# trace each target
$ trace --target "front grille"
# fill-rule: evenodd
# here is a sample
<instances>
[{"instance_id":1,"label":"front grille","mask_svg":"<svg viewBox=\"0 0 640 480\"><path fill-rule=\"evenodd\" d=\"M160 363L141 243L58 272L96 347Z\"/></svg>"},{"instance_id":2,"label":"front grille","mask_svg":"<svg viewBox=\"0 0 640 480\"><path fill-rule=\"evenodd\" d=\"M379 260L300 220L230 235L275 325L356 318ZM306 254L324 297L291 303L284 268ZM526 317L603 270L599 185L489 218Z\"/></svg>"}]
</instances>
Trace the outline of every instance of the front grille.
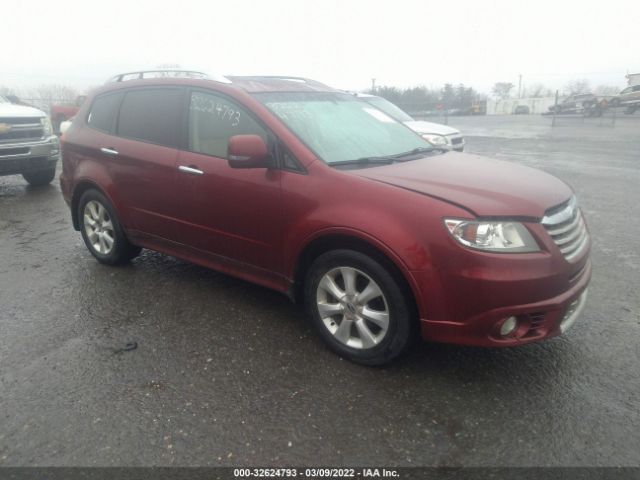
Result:
<instances>
[{"instance_id":1,"label":"front grille","mask_svg":"<svg viewBox=\"0 0 640 480\"><path fill-rule=\"evenodd\" d=\"M40 126L40 128L27 129L19 130L13 130L9 132L4 134L0 134L0 143L4 143L20 141L24 141L37 140L43 138L43 130Z\"/></svg>"},{"instance_id":2,"label":"front grille","mask_svg":"<svg viewBox=\"0 0 640 480\"><path fill-rule=\"evenodd\" d=\"M6 117L0 119L0 144L5 143L11 143L40 140L44 135L44 129L40 118L36 117Z\"/></svg>"},{"instance_id":3,"label":"front grille","mask_svg":"<svg viewBox=\"0 0 640 480\"><path fill-rule=\"evenodd\" d=\"M567 261L571 261L579 256L587 246L589 239L587 229L580 210L574 197L566 203L549 210L541 222Z\"/></svg>"},{"instance_id":4,"label":"front grille","mask_svg":"<svg viewBox=\"0 0 640 480\"><path fill-rule=\"evenodd\" d=\"M30 152L30 148L28 147L15 147L13 148L1 148L0 151L0 158L2 157L9 156L22 155L29 154Z\"/></svg>"},{"instance_id":5,"label":"front grille","mask_svg":"<svg viewBox=\"0 0 640 480\"><path fill-rule=\"evenodd\" d=\"M0 117L0 123L6 123L14 125L31 124L40 124L41 122L40 117Z\"/></svg>"},{"instance_id":6,"label":"front grille","mask_svg":"<svg viewBox=\"0 0 640 480\"><path fill-rule=\"evenodd\" d=\"M530 328L533 329L537 329L544 325L545 317L546 316L545 312L532 312L534 313L529 313L528 312L527 317L530 323Z\"/></svg>"},{"instance_id":7,"label":"front grille","mask_svg":"<svg viewBox=\"0 0 640 480\"><path fill-rule=\"evenodd\" d=\"M457 145L462 143L463 142L463 138L461 137L455 137L451 139L452 146L453 145Z\"/></svg>"}]
</instances>

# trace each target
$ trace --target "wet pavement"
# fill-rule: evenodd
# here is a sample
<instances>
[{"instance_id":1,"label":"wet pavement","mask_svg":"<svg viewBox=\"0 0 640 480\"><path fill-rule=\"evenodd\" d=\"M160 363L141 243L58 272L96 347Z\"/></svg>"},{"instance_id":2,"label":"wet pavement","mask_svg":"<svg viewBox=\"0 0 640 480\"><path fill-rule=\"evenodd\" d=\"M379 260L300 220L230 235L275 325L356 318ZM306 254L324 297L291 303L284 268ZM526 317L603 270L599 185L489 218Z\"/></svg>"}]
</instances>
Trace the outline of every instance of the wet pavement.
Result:
<instances>
[{"instance_id":1,"label":"wet pavement","mask_svg":"<svg viewBox=\"0 0 640 480\"><path fill-rule=\"evenodd\" d=\"M449 123L464 130L468 151L542 168L568 182L577 191L592 231L594 272L587 309L567 335L539 344L503 350L422 344L388 368L366 368L344 361L327 350L309 328L301 309L277 293L147 250L127 267L100 266L87 251L72 224L57 184L41 189L28 188L21 177L0 177L0 465L472 465L640 465L640 447L640 239L640 117L619 119L615 126L598 121L565 120L552 130L549 119L536 116L451 118Z\"/></svg>"}]
</instances>

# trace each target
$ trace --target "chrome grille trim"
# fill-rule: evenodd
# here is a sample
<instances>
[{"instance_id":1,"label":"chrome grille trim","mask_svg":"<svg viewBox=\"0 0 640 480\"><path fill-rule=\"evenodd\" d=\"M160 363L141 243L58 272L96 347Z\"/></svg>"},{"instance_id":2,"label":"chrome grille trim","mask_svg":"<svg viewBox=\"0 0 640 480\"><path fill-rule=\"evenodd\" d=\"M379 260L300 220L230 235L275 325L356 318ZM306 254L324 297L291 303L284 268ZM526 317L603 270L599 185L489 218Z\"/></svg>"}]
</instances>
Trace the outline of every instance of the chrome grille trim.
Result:
<instances>
[{"instance_id":1,"label":"chrome grille trim","mask_svg":"<svg viewBox=\"0 0 640 480\"><path fill-rule=\"evenodd\" d=\"M0 118L0 123L4 123L10 125L10 131L0 134L0 144L4 144L28 141L35 141L44 138L44 127L39 117L29 117L25 118Z\"/></svg>"},{"instance_id":2,"label":"chrome grille trim","mask_svg":"<svg viewBox=\"0 0 640 480\"><path fill-rule=\"evenodd\" d=\"M550 209L552 213L545 216L542 220L543 225L567 261L571 261L580 256L588 245L589 238L585 223L580 210L577 205L575 197L572 197L566 204Z\"/></svg>"},{"instance_id":3,"label":"chrome grille trim","mask_svg":"<svg viewBox=\"0 0 640 480\"><path fill-rule=\"evenodd\" d=\"M588 294L588 289L585 289L567 308L561 321L559 326L561 333L565 333L575 322L580 315L583 310L585 306Z\"/></svg>"}]
</instances>

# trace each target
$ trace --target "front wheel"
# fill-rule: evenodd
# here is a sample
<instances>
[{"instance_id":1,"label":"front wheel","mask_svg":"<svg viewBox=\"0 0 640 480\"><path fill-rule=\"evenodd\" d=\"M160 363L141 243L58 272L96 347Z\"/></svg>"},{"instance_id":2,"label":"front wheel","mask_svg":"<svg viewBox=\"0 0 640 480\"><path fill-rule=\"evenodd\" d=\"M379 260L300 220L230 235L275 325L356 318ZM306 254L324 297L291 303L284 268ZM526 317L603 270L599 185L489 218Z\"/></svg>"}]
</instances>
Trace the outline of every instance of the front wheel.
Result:
<instances>
[{"instance_id":1,"label":"front wheel","mask_svg":"<svg viewBox=\"0 0 640 480\"><path fill-rule=\"evenodd\" d=\"M94 257L101 263L112 265L126 263L140 253L141 248L131 244L126 237L114 208L106 197L100 192L96 190L88 190L81 196L78 207L78 217L80 221L81 233L86 246Z\"/></svg>"},{"instance_id":2,"label":"front wheel","mask_svg":"<svg viewBox=\"0 0 640 480\"><path fill-rule=\"evenodd\" d=\"M336 250L324 254L317 258L310 268L305 286L305 301L315 327L329 347L341 355L355 362L367 365L380 365L388 362L405 351L417 335L413 328L416 324L410 299L393 274L374 259L359 252L347 250Z\"/></svg>"},{"instance_id":3,"label":"front wheel","mask_svg":"<svg viewBox=\"0 0 640 480\"><path fill-rule=\"evenodd\" d=\"M56 171L55 167L45 170L26 173L23 174L23 178L32 186L42 186L47 185L51 183L55 176Z\"/></svg>"}]
</instances>

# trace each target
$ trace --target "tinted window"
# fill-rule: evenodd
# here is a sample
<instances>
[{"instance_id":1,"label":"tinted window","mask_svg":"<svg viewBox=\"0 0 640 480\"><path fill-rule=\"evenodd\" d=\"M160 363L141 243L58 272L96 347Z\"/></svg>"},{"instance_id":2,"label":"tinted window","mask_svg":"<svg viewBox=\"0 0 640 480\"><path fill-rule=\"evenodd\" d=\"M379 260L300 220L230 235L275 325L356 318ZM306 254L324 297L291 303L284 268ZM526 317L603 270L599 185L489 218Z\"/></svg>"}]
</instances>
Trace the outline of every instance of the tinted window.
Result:
<instances>
[{"instance_id":1,"label":"tinted window","mask_svg":"<svg viewBox=\"0 0 640 480\"><path fill-rule=\"evenodd\" d=\"M88 117L87 122L93 128L107 132L111 132L114 124L114 120L122 97L121 93L100 96L95 99L92 106Z\"/></svg>"},{"instance_id":2,"label":"tinted window","mask_svg":"<svg viewBox=\"0 0 640 480\"><path fill-rule=\"evenodd\" d=\"M189 108L189 150L196 152L226 158L229 138L234 135L245 134L255 134L261 136L267 143L267 132L242 108L223 97L201 92L192 92Z\"/></svg>"},{"instance_id":3,"label":"tinted window","mask_svg":"<svg viewBox=\"0 0 640 480\"><path fill-rule=\"evenodd\" d=\"M137 139L161 145L177 147L179 135L179 122L182 98L182 89L155 88L146 90L136 90L127 92L120 110L117 131L119 136Z\"/></svg>"}]
</instances>

